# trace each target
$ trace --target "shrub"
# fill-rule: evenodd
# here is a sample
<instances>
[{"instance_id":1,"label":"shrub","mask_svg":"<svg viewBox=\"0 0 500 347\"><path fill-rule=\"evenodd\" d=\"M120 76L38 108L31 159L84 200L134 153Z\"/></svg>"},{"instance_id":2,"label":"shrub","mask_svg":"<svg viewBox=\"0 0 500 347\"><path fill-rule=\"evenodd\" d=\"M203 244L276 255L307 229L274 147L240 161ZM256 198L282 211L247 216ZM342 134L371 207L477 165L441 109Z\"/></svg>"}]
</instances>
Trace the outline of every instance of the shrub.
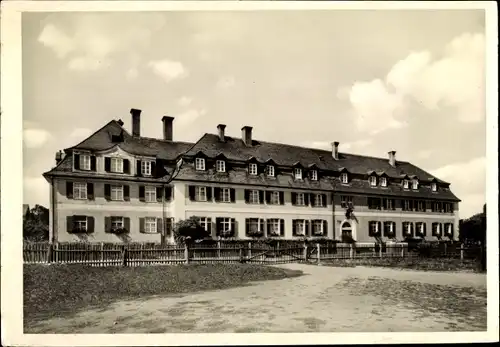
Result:
<instances>
[{"instance_id":1,"label":"shrub","mask_svg":"<svg viewBox=\"0 0 500 347\"><path fill-rule=\"evenodd\" d=\"M177 244L183 244L195 242L200 242L204 240L211 239L210 233L203 228L199 223L199 219L195 217L191 217L185 220L182 220L176 223L174 229L174 238Z\"/></svg>"}]
</instances>

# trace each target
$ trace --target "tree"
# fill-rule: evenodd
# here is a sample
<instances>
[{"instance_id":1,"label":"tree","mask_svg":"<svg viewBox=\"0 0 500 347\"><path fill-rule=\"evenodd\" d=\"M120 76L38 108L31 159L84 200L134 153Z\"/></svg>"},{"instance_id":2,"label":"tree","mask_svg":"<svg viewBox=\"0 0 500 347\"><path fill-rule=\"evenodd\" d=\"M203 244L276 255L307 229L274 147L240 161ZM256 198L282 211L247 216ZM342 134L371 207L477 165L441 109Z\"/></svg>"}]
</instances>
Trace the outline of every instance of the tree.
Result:
<instances>
[{"instance_id":1,"label":"tree","mask_svg":"<svg viewBox=\"0 0 500 347\"><path fill-rule=\"evenodd\" d=\"M49 210L41 205L35 205L35 207L31 209L24 215L23 220L23 239L30 241L48 241L49 237Z\"/></svg>"},{"instance_id":2,"label":"tree","mask_svg":"<svg viewBox=\"0 0 500 347\"><path fill-rule=\"evenodd\" d=\"M191 217L187 219L179 221L175 226L174 231L174 238L176 243L181 244L188 244L194 242L199 242L203 240L211 239L210 233L201 226L197 217Z\"/></svg>"}]
</instances>

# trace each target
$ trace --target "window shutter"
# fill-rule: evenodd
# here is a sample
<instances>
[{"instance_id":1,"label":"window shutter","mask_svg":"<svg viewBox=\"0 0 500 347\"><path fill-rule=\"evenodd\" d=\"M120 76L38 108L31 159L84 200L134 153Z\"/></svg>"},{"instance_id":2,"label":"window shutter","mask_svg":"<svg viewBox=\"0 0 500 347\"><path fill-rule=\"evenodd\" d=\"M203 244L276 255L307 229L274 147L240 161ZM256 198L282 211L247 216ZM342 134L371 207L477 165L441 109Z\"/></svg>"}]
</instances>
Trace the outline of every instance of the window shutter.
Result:
<instances>
[{"instance_id":1,"label":"window shutter","mask_svg":"<svg viewBox=\"0 0 500 347\"><path fill-rule=\"evenodd\" d=\"M156 197L158 202L162 202L162 198L163 188L161 187L156 187Z\"/></svg>"},{"instance_id":2,"label":"window shutter","mask_svg":"<svg viewBox=\"0 0 500 347\"><path fill-rule=\"evenodd\" d=\"M305 193L304 194L304 202L306 206L309 206L310 201L309 196L309 194Z\"/></svg>"},{"instance_id":3,"label":"window shutter","mask_svg":"<svg viewBox=\"0 0 500 347\"><path fill-rule=\"evenodd\" d=\"M297 220L293 219L292 222L292 235L295 236L297 235L297 230L296 232L297 227L296 229Z\"/></svg>"},{"instance_id":4,"label":"window shutter","mask_svg":"<svg viewBox=\"0 0 500 347\"><path fill-rule=\"evenodd\" d=\"M221 188L215 187L214 190L214 199L217 203L218 202L221 200ZM208 191L210 188L211 187L207 187L207 200L211 200L208 197Z\"/></svg>"},{"instance_id":5,"label":"window shutter","mask_svg":"<svg viewBox=\"0 0 500 347\"><path fill-rule=\"evenodd\" d=\"M297 197L297 193L293 192L291 194L291 199L292 205L296 205Z\"/></svg>"},{"instance_id":6,"label":"window shutter","mask_svg":"<svg viewBox=\"0 0 500 347\"><path fill-rule=\"evenodd\" d=\"M369 227L369 236L372 237L373 235L373 228L372 226L374 222L373 221L369 221L368 223Z\"/></svg>"},{"instance_id":7,"label":"window shutter","mask_svg":"<svg viewBox=\"0 0 500 347\"><path fill-rule=\"evenodd\" d=\"M315 207L315 203L314 194L310 193L309 195L310 205L313 207Z\"/></svg>"},{"instance_id":8,"label":"window shutter","mask_svg":"<svg viewBox=\"0 0 500 347\"><path fill-rule=\"evenodd\" d=\"M166 186L164 190L165 201L170 201L172 200L172 196L173 190L171 186Z\"/></svg>"},{"instance_id":9,"label":"window shutter","mask_svg":"<svg viewBox=\"0 0 500 347\"><path fill-rule=\"evenodd\" d=\"M216 236L220 236L221 230L221 228L222 218L218 217L216 219Z\"/></svg>"},{"instance_id":10,"label":"window shutter","mask_svg":"<svg viewBox=\"0 0 500 347\"><path fill-rule=\"evenodd\" d=\"M231 218L231 230L234 236L236 236L237 231L235 218Z\"/></svg>"},{"instance_id":11,"label":"window shutter","mask_svg":"<svg viewBox=\"0 0 500 347\"><path fill-rule=\"evenodd\" d=\"M141 160L137 160L136 163L136 175L138 176L142 176L142 169Z\"/></svg>"},{"instance_id":12,"label":"window shutter","mask_svg":"<svg viewBox=\"0 0 500 347\"><path fill-rule=\"evenodd\" d=\"M125 217L124 220L124 226L125 230L129 232L131 231L130 228L130 219L129 217Z\"/></svg>"},{"instance_id":13,"label":"window shutter","mask_svg":"<svg viewBox=\"0 0 500 347\"><path fill-rule=\"evenodd\" d=\"M105 232L110 232L111 230L111 217L105 217Z\"/></svg>"},{"instance_id":14,"label":"window shutter","mask_svg":"<svg viewBox=\"0 0 500 347\"><path fill-rule=\"evenodd\" d=\"M74 168L78 170L80 169L80 160L79 162L80 155L78 154L74 154Z\"/></svg>"},{"instance_id":15,"label":"window shutter","mask_svg":"<svg viewBox=\"0 0 500 347\"><path fill-rule=\"evenodd\" d=\"M156 161L152 161L151 164L151 174L153 177L157 177L157 168Z\"/></svg>"},{"instance_id":16,"label":"window shutter","mask_svg":"<svg viewBox=\"0 0 500 347\"><path fill-rule=\"evenodd\" d=\"M270 224L271 226L271 219L267 219L266 224L266 234L268 237L271 229Z\"/></svg>"},{"instance_id":17,"label":"window shutter","mask_svg":"<svg viewBox=\"0 0 500 347\"><path fill-rule=\"evenodd\" d=\"M212 228L213 230L212 226L213 222L212 224L212 220L211 218L207 218L207 231L209 234L211 238L212 236Z\"/></svg>"},{"instance_id":18,"label":"window shutter","mask_svg":"<svg viewBox=\"0 0 500 347\"><path fill-rule=\"evenodd\" d=\"M143 185L139 186L139 200L143 202L145 201L145 186L141 186Z\"/></svg>"},{"instance_id":19,"label":"window shutter","mask_svg":"<svg viewBox=\"0 0 500 347\"><path fill-rule=\"evenodd\" d=\"M157 233L159 233L163 234L163 219L161 218L157 218Z\"/></svg>"},{"instance_id":20,"label":"window shutter","mask_svg":"<svg viewBox=\"0 0 500 347\"><path fill-rule=\"evenodd\" d=\"M244 189L244 198L246 203L249 203L249 200L250 190L246 189Z\"/></svg>"},{"instance_id":21,"label":"window shutter","mask_svg":"<svg viewBox=\"0 0 500 347\"><path fill-rule=\"evenodd\" d=\"M259 219L259 231L262 233L264 233L265 230L264 219Z\"/></svg>"},{"instance_id":22,"label":"window shutter","mask_svg":"<svg viewBox=\"0 0 500 347\"><path fill-rule=\"evenodd\" d=\"M70 233L72 232L73 228L73 216L67 216L67 232Z\"/></svg>"},{"instance_id":23,"label":"window shutter","mask_svg":"<svg viewBox=\"0 0 500 347\"><path fill-rule=\"evenodd\" d=\"M236 189L232 188L230 190L230 198L231 202L234 202L232 203L236 202L235 195L235 190Z\"/></svg>"},{"instance_id":24,"label":"window shutter","mask_svg":"<svg viewBox=\"0 0 500 347\"><path fill-rule=\"evenodd\" d=\"M206 191L207 199L208 202L212 201L213 191L212 192L212 187L206 187Z\"/></svg>"},{"instance_id":25,"label":"window shutter","mask_svg":"<svg viewBox=\"0 0 500 347\"><path fill-rule=\"evenodd\" d=\"M95 156L92 156L90 157L91 171L96 171L96 158Z\"/></svg>"},{"instance_id":26,"label":"window shutter","mask_svg":"<svg viewBox=\"0 0 500 347\"><path fill-rule=\"evenodd\" d=\"M110 172L111 170L111 158L107 157L105 157L105 172Z\"/></svg>"},{"instance_id":27,"label":"window shutter","mask_svg":"<svg viewBox=\"0 0 500 347\"><path fill-rule=\"evenodd\" d=\"M66 195L68 199L73 199L73 182L66 182Z\"/></svg>"},{"instance_id":28,"label":"window shutter","mask_svg":"<svg viewBox=\"0 0 500 347\"><path fill-rule=\"evenodd\" d=\"M414 236L414 224L413 222L409 222L410 226L410 232L411 236Z\"/></svg>"},{"instance_id":29,"label":"window shutter","mask_svg":"<svg viewBox=\"0 0 500 347\"><path fill-rule=\"evenodd\" d=\"M323 235L328 235L328 222L325 220L323 220Z\"/></svg>"},{"instance_id":30,"label":"window shutter","mask_svg":"<svg viewBox=\"0 0 500 347\"><path fill-rule=\"evenodd\" d=\"M305 228L305 236L309 236L310 234L310 221L308 220L304 220Z\"/></svg>"},{"instance_id":31,"label":"window shutter","mask_svg":"<svg viewBox=\"0 0 500 347\"><path fill-rule=\"evenodd\" d=\"M123 186L124 192L124 200L126 201L130 201L130 187L129 185L125 185Z\"/></svg>"},{"instance_id":32,"label":"window shutter","mask_svg":"<svg viewBox=\"0 0 500 347\"><path fill-rule=\"evenodd\" d=\"M265 199L267 204L271 203L270 202L271 192L269 191L265 191Z\"/></svg>"},{"instance_id":33,"label":"window shutter","mask_svg":"<svg viewBox=\"0 0 500 347\"><path fill-rule=\"evenodd\" d=\"M124 159L123 162L123 167L124 173L130 173L130 163L128 159Z\"/></svg>"},{"instance_id":34,"label":"window shutter","mask_svg":"<svg viewBox=\"0 0 500 347\"><path fill-rule=\"evenodd\" d=\"M280 191L279 194L280 204L283 205L285 204L284 197L284 192Z\"/></svg>"},{"instance_id":35,"label":"window shutter","mask_svg":"<svg viewBox=\"0 0 500 347\"><path fill-rule=\"evenodd\" d=\"M284 219L280 219L280 236L284 236L285 234L285 228Z\"/></svg>"},{"instance_id":36,"label":"window shutter","mask_svg":"<svg viewBox=\"0 0 500 347\"><path fill-rule=\"evenodd\" d=\"M90 200L94 200L94 184L92 183L87 183L87 198Z\"/></svg>"},{"instance_id":37,"label":"window shutter","mask_svg":"<svg viewBox=\"0 0 500 347\"><path fill-rule=\"evenodd\" d=\"M381 236L382 234L382 224L379 220L378 225L378 232Z\"/></svg>"},{"instance_id":38,"label":"window shutter","mask_svg":"<svg viewBox=\"0 0 500 347\"><path fill-rule=\"evenodd\" d=\"M423 225L423 236L426 236L426 227L427 223L424 222Z\"/></svg>"},{"instance_id":39,"label":"window shutter","mask_svg":"<svg viewBox=\"0 0 500 347\"><path fill-rule=\"evenodd\" d=\"M195 199L195 186L189 186L188 189L189 197L191 201L194 201Z\"/></svg>"},{"instance_id":40,"label":"window shutter","mask_svg":"<svg viewBox=\"0 0 500 347\"><path fill-rule=\"evenodd\" d=\"M95 222L94 217L90 216L88 216L87 219L87 232L89 233L93 233L95 229Z\"/></svg>"},{"instance_id":41,"label":"window shutter","mask_svg":"<svg viewBox=\"0 0 500 347\"><path fill-rule=\"evenodd\" d=\"M250 229L250 220L251 219L247 218L245 220L245 234L247 237Z\"/></svg>"},{"instance_id":42,"label":"window shutter","mask_svg":"<svg viewBox=\"0 0 500 347\"><path fill-rule=\"evenodd\" d=\"M322 194L322 201L323 207L326 207L327 205L327 196L326 194Z\"/></svg>"},{"instance_id":43,"label":"window shutter","mask_svg":"<svg viewBox=\"0 0 500 347\"><path fill-rule=\"evenodd\" d=\"M260 204L264 204L265 201L264 196L264 191L259 191L259 202Z\"/></svg>"},{"instance_id":44,"label":"window shutter","mask_svg":"<svg viewBox=\"0 0 500 347\"><path fill-rule=\"evenodd\" d=\"M110 184L105 184L104 186L105 190L104 195L105 195L105 199L109 201L110 199L111 201L111 188Z\"/></svg>"}]
</instances>

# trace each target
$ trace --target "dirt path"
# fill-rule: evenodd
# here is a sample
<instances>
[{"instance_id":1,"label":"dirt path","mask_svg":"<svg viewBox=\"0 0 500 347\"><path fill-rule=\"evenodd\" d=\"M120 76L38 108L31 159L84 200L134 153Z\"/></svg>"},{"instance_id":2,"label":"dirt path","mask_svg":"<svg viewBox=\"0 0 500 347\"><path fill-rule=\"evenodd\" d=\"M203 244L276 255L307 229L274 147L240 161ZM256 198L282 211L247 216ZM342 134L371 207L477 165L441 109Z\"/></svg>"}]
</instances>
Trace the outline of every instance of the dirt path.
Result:
<instances>
[{"instance_id":1,"label":"dirt path","mask_svg":"<svg viewBox=\"0 0 500 347\"><path fill-rule=\"evenodd\" d=\"M118 302L100 310L94 309L81 312L70 318L46 320L30 327L26 332L33 333L144 333L211 332L376 332L459 331L472 330L471 320L476 321L475 330L486 330L486 298L482 299L486 286L486 276L472 273L442 273L422 272L381 268L339 268L297 264L289 264L282 267L302 270L306 275L300 277L275 281L258 282L244 287L172 297L155 297L142 300ZM472 309L460 309L456 312L450 310L449 304L445 307L434 301L441 298L439 291L460 305L462 300L477 299Z\"/></svg>"}]
</instances>

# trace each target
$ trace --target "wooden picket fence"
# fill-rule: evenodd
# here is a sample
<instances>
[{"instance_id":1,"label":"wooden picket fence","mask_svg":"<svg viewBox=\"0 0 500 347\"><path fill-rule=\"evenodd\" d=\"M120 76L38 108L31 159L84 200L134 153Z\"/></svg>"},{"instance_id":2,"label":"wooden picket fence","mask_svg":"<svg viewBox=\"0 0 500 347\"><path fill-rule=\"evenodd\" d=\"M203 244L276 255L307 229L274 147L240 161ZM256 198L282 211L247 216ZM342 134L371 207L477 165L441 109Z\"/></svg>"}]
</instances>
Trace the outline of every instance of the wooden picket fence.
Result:
<instances>
[{"instance_id":1,"label":"wooden picket fence","mask_svg":"<svg viewBox=\"0 0 500 347\"><path fill-rule=\"evenodd\" d=\"M324 260L348 259L385 258L402 258L422 256L408 250L408 243L389 243L385 244L371 243L359 243L351 244L331 242L314 244L308 243L287 241L270 244L249 241L233 242L218 241L210 244L174 245L163 245L152 243L109 244L105 243L24 243L23 252L24 264L46 264L50 263L63 264L85 264L93 266L133 266L156 265L226 263L280 264L298 262L320 262ZM448 248L449 257L455 257L458 250L460 259L467 259L465 247Z\"/></svg>"}]
</instances>

